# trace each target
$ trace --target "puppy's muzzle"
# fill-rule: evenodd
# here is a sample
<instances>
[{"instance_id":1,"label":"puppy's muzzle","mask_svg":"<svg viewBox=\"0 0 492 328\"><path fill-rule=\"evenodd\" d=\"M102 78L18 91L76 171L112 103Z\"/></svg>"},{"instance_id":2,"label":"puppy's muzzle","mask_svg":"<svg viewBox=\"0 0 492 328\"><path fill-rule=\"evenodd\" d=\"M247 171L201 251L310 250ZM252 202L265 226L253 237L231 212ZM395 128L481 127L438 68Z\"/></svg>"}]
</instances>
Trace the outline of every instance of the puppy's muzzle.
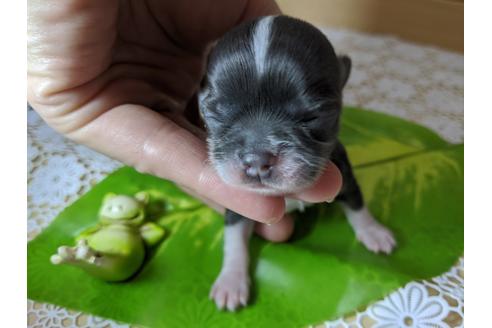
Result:
<instances>
[{"instance_id":1,"label":"puppy's muzzle","mask_svg":"<svg viewBox=\"0 0 492 328\"><path fill-rule=\"evenodd\" d=\"M239 156L241 167L244 171L245 175L251 178L258 179L265 179L270 177L277 161L277 156L272 153L268 151L262 150L254 150L241 154L240 152Z\"/></svg>"}]
</instances>

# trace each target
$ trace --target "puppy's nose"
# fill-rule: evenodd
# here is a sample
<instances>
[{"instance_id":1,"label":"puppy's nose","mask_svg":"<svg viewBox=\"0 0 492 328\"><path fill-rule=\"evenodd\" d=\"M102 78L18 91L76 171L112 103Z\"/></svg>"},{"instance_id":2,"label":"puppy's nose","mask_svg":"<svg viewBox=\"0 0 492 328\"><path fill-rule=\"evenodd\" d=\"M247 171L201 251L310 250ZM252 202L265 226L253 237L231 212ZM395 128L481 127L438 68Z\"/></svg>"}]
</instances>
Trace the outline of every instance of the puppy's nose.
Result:
<instances>
[{"instance_id":1,"label":"puppy's nose","mask_svg":"<svg viewBox=\"0 0 492 328\"><path fill-rule=\"evenodd\" d=\"M277 160L275 155L269 152L263 151L254 151L241 156L241 159L243 167L247 176L255 178L258 177L263 178L267 178L271 173L272 169L275 164Z\"/></svg>"}]
</instances>

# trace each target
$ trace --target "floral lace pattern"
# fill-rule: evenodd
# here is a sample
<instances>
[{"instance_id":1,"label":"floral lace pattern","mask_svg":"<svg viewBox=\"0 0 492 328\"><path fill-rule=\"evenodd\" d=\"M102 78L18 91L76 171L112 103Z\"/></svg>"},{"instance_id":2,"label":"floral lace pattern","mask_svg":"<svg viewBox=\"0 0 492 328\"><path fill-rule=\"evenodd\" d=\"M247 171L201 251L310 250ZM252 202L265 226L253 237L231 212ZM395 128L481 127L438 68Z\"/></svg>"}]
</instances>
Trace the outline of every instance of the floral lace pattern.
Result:
<instances>
[{"instance_id":1,"label":"floral lace pattern","mask_svg":"<svg viewBox=\"0 0 492 328\"><path fill-rule=\"evenodd\" d=\"M353 69L344 97L346 104L368 108L405 118L433 129L450 142L463 142L463 56L434 48L407 43L392 37L370 35L335 29L323 29L338 52L348 54L353 60ZM28 111L28 240L34 238L57 214L121 164L103 155L65 139L46 125L34 111ZM330 328L391 327L463 327L464 287L464 260L460 261L446 273L433 279L410 283L365 309L317 326ZM131 327L127 325L51 305L27 300L28 327L44 328L71 327L95 328L110 327Z\"/></svg>"},{"instance_id":2,"label":"floral lace pattern","mask_svg":"<svg viewBox=\"0 0 492 328\"><path fill-rule=\"evenodd\" d=\"M464 261L462 257L457 264L448 272L438 277L426 281L412 282L394 292L384 299L373 304L363 311L354 313L340 319L327 322L318 327L335 328L357 328L361 327L384 328L409 328L432 327L438 328L459 327L464 327Z\"/></svg>"}]
</instances>

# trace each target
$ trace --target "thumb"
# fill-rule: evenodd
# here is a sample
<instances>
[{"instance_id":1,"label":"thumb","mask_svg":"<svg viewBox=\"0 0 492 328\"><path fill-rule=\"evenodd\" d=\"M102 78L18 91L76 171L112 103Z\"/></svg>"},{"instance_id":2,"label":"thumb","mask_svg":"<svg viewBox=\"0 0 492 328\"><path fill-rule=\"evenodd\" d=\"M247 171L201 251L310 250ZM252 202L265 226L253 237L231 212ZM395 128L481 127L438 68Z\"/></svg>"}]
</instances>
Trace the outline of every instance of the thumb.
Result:
<instances>
[{"instance_id":1,"label":"thumb","mask_svg":"<svg viewBox=\"0 0 492 328\"><path fill-rule=\"evenodd\" d=\"M207 157L206 144L189 131L181 127L167 118L143 106L126 104L118 106L102 114L82 128L72 133L72 137L99 151L130 165L142 172L149 173L170 180L191 190L195 193L249 218L263 222L275 222L283 217L284 209L284 201L282 197L261 196L251 192L239 190L223 183L216 173L207 163Z\"/></svg>"}]
</instances>

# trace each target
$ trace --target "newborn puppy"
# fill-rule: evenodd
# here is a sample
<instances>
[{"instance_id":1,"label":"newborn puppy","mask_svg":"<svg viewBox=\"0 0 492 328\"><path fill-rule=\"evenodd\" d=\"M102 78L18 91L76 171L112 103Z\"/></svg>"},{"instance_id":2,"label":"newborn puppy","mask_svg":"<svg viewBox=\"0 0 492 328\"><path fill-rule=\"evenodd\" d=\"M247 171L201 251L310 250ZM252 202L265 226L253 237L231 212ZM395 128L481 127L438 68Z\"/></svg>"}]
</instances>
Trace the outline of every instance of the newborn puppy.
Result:
<instances>
[{"instance_id":1,"label":"newborn puppy","mask_svg":"<svg viewBox=\"0 0 492 328\"><path fill-rule=\"evenodd\" d=\"M337 138L342 101L342 90L349 76L352 61L346 56L337 57L329 41L320 31L308 23L285 16L268 16L240 25L225 35L210 53L206 77L199 95L200 112L205 122L208 134L209 156L212 164L225 183L267 195L278 195L291 194L309 187L323 173L328 161L333 161L341 171L343 178L343 187L336 200L340 201L345 213L359 240L371 251L389 253L396 244L391 232L376 221L365 206L363 199L344 148ZM248 242L254 227L253 221L227 209L225 216L224 253L222 268L210 294L220 309L225 307L231 311L247 304L249 295L248 252Z\"/></svg>"}]
</instances>

